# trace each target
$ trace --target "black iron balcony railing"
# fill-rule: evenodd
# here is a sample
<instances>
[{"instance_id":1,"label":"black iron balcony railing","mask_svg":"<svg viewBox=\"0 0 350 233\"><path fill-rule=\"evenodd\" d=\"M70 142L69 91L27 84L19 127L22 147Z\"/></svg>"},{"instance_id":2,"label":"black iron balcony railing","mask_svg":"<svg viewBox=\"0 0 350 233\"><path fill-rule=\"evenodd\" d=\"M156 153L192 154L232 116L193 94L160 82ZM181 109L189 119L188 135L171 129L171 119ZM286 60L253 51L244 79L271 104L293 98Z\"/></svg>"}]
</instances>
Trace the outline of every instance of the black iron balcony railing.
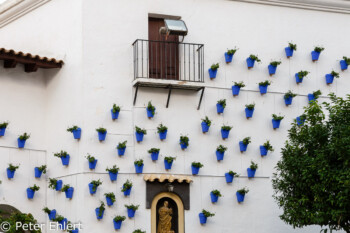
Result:
<instances>
[{"instance_id":1,"label":"black iron balcony railing","mask_svg":"<svg viewBox=\"0 0 350 233\"><path fill-rule=\"evenodd\" d=\"M137 39L133 44L134 79L141 78L147 78L167 80L174 80L194 82L204 82L204 45L202 44L185 43L162 41L156 41Z\"/></svg>"}]
</instances>

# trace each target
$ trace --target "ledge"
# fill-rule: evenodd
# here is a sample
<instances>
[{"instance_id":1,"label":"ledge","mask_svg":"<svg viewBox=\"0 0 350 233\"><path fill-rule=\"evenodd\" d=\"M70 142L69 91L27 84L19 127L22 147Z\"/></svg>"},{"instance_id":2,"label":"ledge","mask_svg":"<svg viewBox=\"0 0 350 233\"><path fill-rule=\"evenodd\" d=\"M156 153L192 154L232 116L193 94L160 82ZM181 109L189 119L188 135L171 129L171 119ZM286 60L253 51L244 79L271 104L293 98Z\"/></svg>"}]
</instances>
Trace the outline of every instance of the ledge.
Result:
<instances>
[{"instance_id":1,"label":"ledge","mask_svg":"<svg viewBox=\"0 0 350 233\"><path fill-rule=\"evenodd\" d=\"M190 82L186 81L170 80L159 79L145 78L136 78L133 82L133 86L148 87L163 88L167 89L171 87L171 89L182 89L199 91L200 90L205 86L204 83L198 82Z\"/></svg>"}]
</instances>

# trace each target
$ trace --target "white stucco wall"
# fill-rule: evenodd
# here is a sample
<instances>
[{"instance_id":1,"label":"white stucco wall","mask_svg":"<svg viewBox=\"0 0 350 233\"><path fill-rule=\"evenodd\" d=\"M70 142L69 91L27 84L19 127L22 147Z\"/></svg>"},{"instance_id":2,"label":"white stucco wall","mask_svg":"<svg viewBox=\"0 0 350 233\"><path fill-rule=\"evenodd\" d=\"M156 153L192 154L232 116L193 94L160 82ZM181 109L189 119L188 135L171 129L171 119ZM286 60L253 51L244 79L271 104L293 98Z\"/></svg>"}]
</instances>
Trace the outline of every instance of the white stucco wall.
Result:
<instances>
[{"instance_id":1,"label":"white stucco wall","mask_svg":"<svg viewBox=\"0 0 350 233\"><path fill-rule=\"evenodd\" d=\"M31 74L23 73L23 66L10 70L0 69L0 78L2 89L0 93L1 121L10 121L10 126L5 137L0 138L1 173L0 202L10 204L25 212L32 212L40 222L48 221L47 217L41 210L44 205L53 208L73 222L83 221L84 232L111 232L113 228L112 218L116 215L126 215L125 203L141 204L135 218L124 222L121 232L131 232L139 227L150 233L150 210L145 208L145 183L140 175L134 174L133 160L143 158L145 162L144 173L191 174L190 165L192 161L199 161L205 164L191 186L191 209L185 212L186 232L311 232L320 231L316 226L296 230L284 224L277 216L281 213L272 197L271 178L274 166L280 157L280 149L284 143L290 123L303 112L303 108L308 102L305 95L320 88L324 96L330 92L343 96L349 92L349 72L341 72L341 77L328 87L325 83L324 75L332 70L339 71L339 59L350 50L345 29L350 26L349 15L243 3L219 0L215 1L201 0L156 1L126 0L83 1L53 0L0 30L0 47L4 47L64 59L66 65L60 70L50 71L46 70ZM136 39L148 39L148 13L154 13L181 16L190 30L185 42L201 43L205 44L205 71L213 64L219 61L220 65L217 78L212 82L205 73L206 88L201 108L197 110L199 94L185 91L173 91L169 108L165 108L167 91L151 89L139 89L136 106L132 106L133 92L133 71L132 42ZM46 177L58 177L75 188L74 198L70 202L64 195L48 189L45 180L35 182L42 188L32 202L25 199L25 188L34 183L33 168L47 160L49 171ZM255 179L239 178L230 185L225 184L224 173L231 169L245 176L251 159L259 164ZM104 198L104 193L114 191L118 200L115 206L106 210L104 220L97 222L94 210ZM17 136L25 131L30 132L32 137L28 141L27 150L20 151L15 148ZM52 154L65 149L71 156L70 166L66 169ZM13 181L7 181L5 170L9 162L22 164ZM111 183L104 169L114 164L121 168L117 183ZM276 150L265 158L260 158L259 145L269 139ZM199 225L198 214L203 208L217 214L204 226ZM136 144L133 134L135 125L148 129L144 142ZM66 128L74 124L79 125L83 129L81 141L76 142ZM245 59L251 54L258 54L263 61L251 70L247 69ZM311 63L310 52L316 44L326 48L317 63ZM284 105L283 95L288 89L300 94L289 108ZM269 62L277 59L283 61L274 77L270 78L266 69ZM209 134L203 135L200 128L201 118L207 116L214 121ZM250 189L244 204L238 205L235 196L236 190L246 186ZM120 188L126 179L131 179L134 185L130 198L123 197ZM169 127L167 141L160 142L155 128L161 123ZM220 143L228 147L224 161L217 163L214 150ZM234 81L244 81L246 86L238 97L233 97L230 88ZM299 45L291 60L285 58L284 50L289 40ZM101 179L103 183L94 196L90 196L87 185L92 179ZM223 53L234 46L239 47L232 64L225 64ZM245 155L239 152L238 141L250 135L253 139ZM160 147L162 156L156 164L152 162L147 152L151 147ZM310 75L299 86L295 84L294 74L302 69L310 71ZM90 173L85 157L89 152L99 160L96 170ZM157 109L155 119L149 120L146 116L145 106L150 99ZM119 119L113 123L110 117L110 108L114 102L122 107ZM273 130L271 124L272 113L285 115L279 130ZM166 156L177 156L171 172L165 172L162 159ZM233 125L229 139L223 142L219 132L222 124ZM273 82L265 96L258 94L258 83L267 79ZM246 120L244 113L244 105L253 102L257 105L252 119ZM177 142L181 134L190 136L190 147L182 152ZM228 105L223 115L216 115L216 101L225 97ZM116 144L128 139L128 147L124 157L117 157ZM214 205L210 203L209 191L219 189L224 196ZM105 127L108 131L107 140L101 144L97 139L97 127Z\"/></svg>"}]
</instances>

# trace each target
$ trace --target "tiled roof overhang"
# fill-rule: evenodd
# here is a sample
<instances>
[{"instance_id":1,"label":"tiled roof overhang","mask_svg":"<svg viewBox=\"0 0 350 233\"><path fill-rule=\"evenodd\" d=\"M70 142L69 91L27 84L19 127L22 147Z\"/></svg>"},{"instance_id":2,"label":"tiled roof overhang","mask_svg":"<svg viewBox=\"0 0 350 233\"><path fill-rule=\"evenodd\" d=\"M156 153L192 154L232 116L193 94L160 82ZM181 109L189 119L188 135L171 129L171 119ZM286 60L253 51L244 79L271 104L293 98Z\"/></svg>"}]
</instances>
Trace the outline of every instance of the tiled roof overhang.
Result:
<instances>
[{"instance_id":1,"label":"tiled roof overhang","mask_svg":"<svg viewBox=\"0 0 350 233\"><path fill-rule=\"evenodd\" d=\"M153 182L156 180L157 180L162 183L166 181L170 182L171 183L175 181L177 181L180 183L184 182L189 183L193 182L192 181L192 179L188 176L179 175L161 174L148 174L144 175L144 180L149 182Z\"/></svg>"}]
</instances>

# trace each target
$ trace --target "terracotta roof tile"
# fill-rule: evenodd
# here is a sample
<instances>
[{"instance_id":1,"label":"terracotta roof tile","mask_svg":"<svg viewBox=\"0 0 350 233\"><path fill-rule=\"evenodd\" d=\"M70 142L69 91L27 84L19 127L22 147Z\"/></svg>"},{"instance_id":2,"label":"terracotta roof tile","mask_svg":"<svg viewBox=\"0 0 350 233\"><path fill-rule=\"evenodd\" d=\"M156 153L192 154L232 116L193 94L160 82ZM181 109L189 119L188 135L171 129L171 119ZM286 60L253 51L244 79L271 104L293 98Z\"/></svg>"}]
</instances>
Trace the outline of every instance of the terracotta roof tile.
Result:
<instances>
[{"instance_id":1,"label":"terracotta roof tile","mask_svg":"<svg viewBox=\"0 0 350 233\"><path fill-rule=\"evenodd\" d=\"M153 182L156 180L157 180L162 183L163 182L167 181L171 183L175 181L177 181L180 183L184 182L189 183L193 182L190 176L179 175L163 174L147 174L143 176L145 181Z\"/></svg>"}]
</instances>

